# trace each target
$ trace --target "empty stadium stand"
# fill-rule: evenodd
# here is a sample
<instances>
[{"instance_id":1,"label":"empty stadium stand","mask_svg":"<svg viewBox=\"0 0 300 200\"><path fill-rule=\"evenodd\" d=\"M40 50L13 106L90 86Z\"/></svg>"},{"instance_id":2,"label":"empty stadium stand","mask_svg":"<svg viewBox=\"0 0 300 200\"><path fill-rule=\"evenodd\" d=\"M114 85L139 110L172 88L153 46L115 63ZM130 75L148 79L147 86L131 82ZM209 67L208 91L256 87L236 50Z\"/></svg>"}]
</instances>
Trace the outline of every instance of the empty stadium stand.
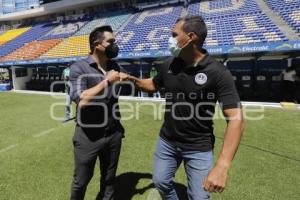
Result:
<instances>
[{"instance_id":1,"label":"empty stadium stand","mask_svg":"<svg viewBox=\"0 0 300 200\"><path fill-rule=\"evenodd\" d=\"M63 40L61 39L51 39L47 40L40 40L31 42L26 44L20 48L5 56L0 58L0 61L4 61L23 60L30 60L38 58L40 56L45 53L52 48L58 44Z\"/></svg>"},{"instance_id":2,"label":"empty stadium stand","mask_svg":"<svg viewBox=\"0 0 300 200\"><path fill-rule=\"evenodd\" d=\"M27 28L22 28L10 30L7 31L2 33L0 36L0 45L1 45L14 39L30 29L30 27L25 27Z\"/></svg>"},{"instance_id":3,"label":"empty stadium stand","mask_svg":"<svg viewBox=\"0 0 300 200\"><path fill-rule=\"evenodd\" d=\"M229 16L234 16L244 14L256 13L260 11L260 10L255 0L237 0L239 1L233 0L217 0L213 1L205 1L193 3L189 5L188 9L188 13L191 15L200 15L205 17L216 18L222 16L224 17Z\"/></svg>"},{"instance_id":4,"label":"empty stadium stand","mask_svg":"<svg viewBox=\"0 0 300 200\"><path fill-rule=\"evenodd\" d=\"M84 21L68 21L70 22L65 22L61 24L57 24L59 25L45 35L39 38L39 40L56 39L61 38L65 38L69 37L75 33L75 32L79 31L82 26L87 22Z\"/></svg>"},{"instance_id":5,"label":"empty stadium stand","mask_svg":"<svg viewBox=\"0 0 300 200\"><path fill-rule=\"evenodd\" d=\"M120 46L121 52L144 52L154 50L154 51L167 49L167 43L171 33L171 30L176 21L181 15L183 10L182 6L171 6L169 7L154 9L146 10L140 13L135 14L127 25L122 31L118 32L117 36L117 40Z\"/></svg>"},{"instance_id":6,"label":"empty stadium stand","mask_svg":"<svg viewBox=\"0 0 300 200\"><path fill-rule=\"evenodd\" d=\"M275 12L276 12L300 35L300 0L279 1L276 0L265 0L265 1L271 9Z\"/></svg>"},{"instance_id":7,"label":"empty stadium stand","mask_svg":"<svg viewBox=\"0 0 300 200\"><path fill-rule=\"evenodd\" d=\"M61 43L50 50L46 53L41 56L41 58L58 58L67 57L86 56L89 52L89 48L88 35L80 35L78 36L74 36L64 39Z\"/></svg>"},{"instance_id":8,"label":"empty stadium stand","mask_svg":"<svg viewBox=\"0 0 300 200\"><path fill-rule=\"evenodd\" d=\"M97 18L83 25L81 29L76 32L72 37L67 37L71 34L70 32L64 33L64 35L59 34L54 37L66 38L61 42L61 43L47 52L42 55L41 58L56 58L71 57L86 56L89 52L89 47L88 36L91 31L97 26L110 25L112 26L113 30L118 30L130 16L130 14L123 14L119 15L108 17ZM41 39L47 38L53 36L53 33L57 33L57 28L56 28L44 37L40 38Z\"/></svg>"},{"instance_id":9,"label":"empty stadium stand","mask_svg":"<svg viewBox=\"0 0 300 200\"><path fill-rule=\"evenodd\" d=\"M187 11L185 11L182 4L178 4L166 6L162 6L143 10L134 14L124 11L95 14L92 18L85 17L79 20L65 21L62 23L47 23L35 25L29 30L22 29L10 30L16 34L8 34L12 37L2 41L1 37L5 38L5 32L0 37L0 44L6 42L6 43L0 46L0 51L1 62L5 62L11 59L22 60L28 56L3 57L27 44L35 40L39 41L56 39L60 39L63 41L57 45L53 45L45 51L45 47L41 45L41 53L36 54L28 59L64 58L79 57L86 56L89 51L87 40L87 36L91 31L95 27L107 24L111 25L114 30L117 34L117 41L120 47L120 55L136 55L147 56L151 55L155 57L156 53L166 52L168 56L168 50L167 43L170 32L176 20L181 16L186 13L190 15L201 15L204 17L208 27L208 36L205 43L205 47L209 49L222 46L227 47L234 47L242 45L269 44L289 41L285 35L278 27L260 8L255 0L217 0L213 1L204 1L193 3L189 5ZM288 21L289 25L299 32L299 0L291 1L287 2L283 1L265 0L272 9ZM24 31L23 35L19 32Z\"/></svg>"},{"instance_id":10,"label":"empty stadium stand","mask_svg":"<svg viewBox=\"0 0 300 200\"><path fill-rule=\"evenodd\" d=\"M132 14L127 13L125 14L121 14L117 15L113 13L110 13L112 14L107 15L111 17L103 17L97 18L92 20L88 23L74 35L76 36L83 35L87 35L96 27L102 26L105 25L110 25L114 31L118 31L118 30L131 15ZM115 16L110 16L113 15L114 14Z\"/></svg>"},{"instance_id":11,"label":"empty stadium stand","mask_svg":"<svg viewBox=\"0 0 300 200\"><path fill-rule=\"evenodd\" d=\"M21 47L25 44L37 39L45 34L51 30L54 26L55 25L51 23L48 23L44 24L39 24L34 26L29 30L15 39L8 42L0 46L0 57L4 56L16 50Z\"/></svg>"},{"instance_id":12,"label":"empty stadium stand","mask_svg":"<svg viewBox=\"0 0 300 200\"><path fill-rule=\"evenodd\" d=\"M281 41L286 41L288 40L282 32L278 28L259 8L255 0L237 1L223 0L225 1L207 1L199 3L194 3L189 6L188 11L190 15L203 15L208 26L208 36L205 44L208 48L210 46L227 45L237 45L263 43Z\"/></svg>"},{"instance_id":13,"label":"empty stadium stand","mask_svg":"<svg viewBox=\"0 0 300 200\"><path fill-rule=\"evenodd\" d=\"M299 3L300 5L300 0L285 0L281 1L275 0L264 0L269 6L271 9L276 10L281 10L288 9L292 7L298 7L300 6Z\"/></svg>"}]
</instances>

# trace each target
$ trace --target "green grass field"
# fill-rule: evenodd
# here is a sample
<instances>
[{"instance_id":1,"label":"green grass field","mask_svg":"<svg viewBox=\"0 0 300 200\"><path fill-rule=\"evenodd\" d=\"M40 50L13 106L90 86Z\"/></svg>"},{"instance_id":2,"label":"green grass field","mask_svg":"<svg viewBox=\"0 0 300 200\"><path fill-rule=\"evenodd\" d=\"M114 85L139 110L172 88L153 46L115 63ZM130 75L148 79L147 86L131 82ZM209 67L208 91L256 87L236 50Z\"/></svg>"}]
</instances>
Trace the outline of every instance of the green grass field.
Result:
<instances>
[{"instance_id":1,"label":"green grass field","mask_svg":"<svg viewBox=\"0 0 300 200\"><path fill-rule=\"evenodd\" d=\"M0 200L64 200L69 198L73 169L73 161L72 138L74 126L73 122L65 124L50 118L50 108L53 103L63 103L64 100L55 99L49 96L9 93L0 93ZM213 194L213 199L242 200L274 199L285 200L293 200L300 199L300 111L290 111L279 109L265 109L263 120L255 121L246 120L246 126L243 139L230 171L227 188L223 194ZM142 107L139 113L140 117L139 121L135 119L123 122L126 132L126 137L123 142L122 150L117 175L117 199L122 200L132 199L137 200L151 200L160 199L151 183L151 175L152 157L162 120L153 120L153 110L149 107ZM176 175L176 187L182 199L186 199L186 177L183 169L181 166ZM99 185L99 172L97 163L94 176L87 190L86 199L94 199L98 191ZM217 157L220 150L225 124L223 120L215 120L215 127L216 141L215 156ZM55 115L63 118L64 106L54 108Z\"/></svg>"}]
</instances>

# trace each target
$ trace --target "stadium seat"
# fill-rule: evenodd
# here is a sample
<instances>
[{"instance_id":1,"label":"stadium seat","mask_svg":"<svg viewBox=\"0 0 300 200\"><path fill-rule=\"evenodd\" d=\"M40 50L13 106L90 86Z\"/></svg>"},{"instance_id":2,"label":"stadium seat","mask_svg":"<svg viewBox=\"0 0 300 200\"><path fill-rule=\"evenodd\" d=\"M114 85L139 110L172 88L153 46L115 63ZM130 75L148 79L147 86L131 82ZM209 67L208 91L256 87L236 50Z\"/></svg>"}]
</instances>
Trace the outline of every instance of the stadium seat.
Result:
<instances>
[{"instance_id":1,"label":"stadium seat","mask_svg":"<svg viewBox=\"0 0 300 200\"><path fill-rule=\"evenodd\" d=\"M32 27L24 27L26 28L21 28L10 30L9 30L5 32L0 35L0 45L1 45L16 38L17 37L29 30Z\"/></svg>"},{"instance_id":2,"label":"stadium seat","mask_svg":"<svg viewBox=\"0 0 300 200\"><path fill-rule=\"evenodd\" d=\"M72 36L75 33L80 30L80 28L87 22L85 21L68 21L70 22L65 22L61 24L59 24L52 30L45 35L38 39L41 40L55 39L62 38L60 39L65 38Z\"/></svg>"},{"instance_id":3,"label":"stadium seat","mask_svg":"<svg viewBox=\"0 0 300 200\"><path fill-rule=\"evenodd\" d=\"M45 53L50 49L57 45L58 44L63 40L60 39L52 39L48 40L34 41L26 44L20 48L5 56L1 58L0 57L0 61L4 61L23 60L30 60L38 58L41 55Z\"/></svg>"},{"instance_id":4,"label":"stadium seat","mask_svg":"<svg viewBox=\"0 0 300 200\"><path fill-rule=\"evenodd\" d=\"M181 15L183 10L182 6L169 6L161 8L148 9L140 13L135 14L131 19L127 25L122 30L118 32L116 37L119 45L121 53L125 52L129 53L140 52L146 52L150 50L168 50L167 41L170 36L172 28L176 21Z\"/></svg>"},{"instance_id":5,"label":"stadium seat","mask_svg":"<svg viewBox=\"0 0 300 200\"><path fill-rule=\"evenodd\" d=\"M183 6L178 4L171 6L162 6L151 8L146 8L142 11L134 14L122 11L97 14L91 18L84 18L76 20L64 21L61 23L55 22L49 23L44 23L33 25L31 29L25 32L18 37L0 46L0 53L1 61L7 61L10 59L26 59L27 55L22 58L10 55L5 58L2 57L17 50L16 55L26 47L21 48L24 44L28 45L35 40L40 41L58 39L62 39L61 44L51 46L48 52L44 51L45 46L41 45L41 54L37 53L28 59L43 58L60 58L82 56L86 56L89 50L86 41L87 36L95 27L108 24L111 25L116 34L118 43L120 47L120 53L145 53L159 51L168 51L168 46L167 42L174 24L178 18L184 14ZM204 17L208 27L208 35L204 45L207 48L221 46L244 45L249 45L261 43L269 43L281 41L288 41L288 39L260 8L255 0L240 1L234 2L230 0L223 1L219 0L213 1L204 1L191 3L188 7L187 11L189 15L200 15ZM273 8L283 16L291 26L294 26L295 30L299 31L299 4L286 2L280 3L273 0L264 0ZM15 29L14 31L18 32L23 29Z\"/></svg>"},{"instance_id":6,"label":"stadium seat","mask_svg":"<svg viewBox=\"0 0 300 200\"><path fill-rule=\"evenodd\" d=\"M16 50L21 47L25 44L29 43L35 40L36 40L48 32L55 27L55 25L51 23L41 23L43 24L38 24L34 26L22 34L18 37L0 46L0 57L2 57Z\"/></svg>"},{"instance_id":7,"label":"stadium seat","mask_svg":"<svg viewBox=\"0 0 300 200\"><path fill-rule=\"evenodd\" d=\"M89 51L89 48L88 35L81 35L79 36L75 36L64 39L62 42L50 50L46 53L41 56L41 58L56 58L69 57L84 56L88 55Z\"/></svg>"},{"instance_id":8,"label":"stadium seat","mask_svg":"<svg viewBox=\"0 0 300 200\"><path fill-rule=\"evenodd\" d=\"M102 26L105 25L110 25L114 31L117 31L131 15L132 14L123 14L114 16L109 16L114 13L106 13L108 14L106 15L111 17L105 17L94 19L86 24L83 28L76 33L75 36L86 35L90 34L91 31L96 27Z\"/></svg>"},{"instance_id":9,"label":"stadium seat","mask_svg":"<svg viewBox=\"0 0 300 200\"><path fill-rule=\"evenodd\" d=\"M244 45L260 43L274 42L283 40L286 41L287 39L274 23L262 12L258 6L255 0L239 1L233 4L232 1L223 1L218 0L214 1L209 1L193 3L188 7L188 13L191 15L200 15L204 17L206 22L208 25L208 36L205 43L206 47L223 45L221 46L236 45Z\"/></svg>"},{"instance_id":10,"label":"stadium seat","mask_svg":"<svg viewBox=\"0 0 300 200\"><path fill-rule=\"evenodd\" d=\"M280 15L300 36L300 0L281 1L273 0L264 0L272 10Z\"/></svg>"}]
</instances>

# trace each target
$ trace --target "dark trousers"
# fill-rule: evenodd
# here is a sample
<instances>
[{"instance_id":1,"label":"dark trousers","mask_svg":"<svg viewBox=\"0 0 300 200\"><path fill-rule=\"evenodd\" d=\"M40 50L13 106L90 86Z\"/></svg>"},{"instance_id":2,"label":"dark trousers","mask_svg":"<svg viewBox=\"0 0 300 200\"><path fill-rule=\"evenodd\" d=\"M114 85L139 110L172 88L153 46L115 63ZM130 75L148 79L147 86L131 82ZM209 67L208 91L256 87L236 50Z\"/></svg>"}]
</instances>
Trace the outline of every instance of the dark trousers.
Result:
<instances>
[{"instance_id":1,"label":"dark trousers","mask_svg":"<svg viewBox=\"0 0 300 200\"><path fill-rule=\"evenodd\" d=\"M284 79L283 84L283 100L289 102L294 102L296 100L295 95L296 93L295 82L291 81L285 81Z\"/></svg>"},{"instance_id":2,"label":"dark trousers","mask_svg":"<svg viewBox=\"0 0 300 200\"><path fill-rule=\"evenodd\" d=\"M75 133L73 138L74 152L75 167L74 174L71 191L71 200L83 200L84 198L87 186L93 176L94 169L97 158L99 158L100 164L101 177L100 182L100 191L96 199L99 200L114 200L114 182L119 158L123 133L119 132L116 132L108 135L104 135L96 131L90 132L85 130L78 126L75 127Z\"/></svg>"}]
</instances>

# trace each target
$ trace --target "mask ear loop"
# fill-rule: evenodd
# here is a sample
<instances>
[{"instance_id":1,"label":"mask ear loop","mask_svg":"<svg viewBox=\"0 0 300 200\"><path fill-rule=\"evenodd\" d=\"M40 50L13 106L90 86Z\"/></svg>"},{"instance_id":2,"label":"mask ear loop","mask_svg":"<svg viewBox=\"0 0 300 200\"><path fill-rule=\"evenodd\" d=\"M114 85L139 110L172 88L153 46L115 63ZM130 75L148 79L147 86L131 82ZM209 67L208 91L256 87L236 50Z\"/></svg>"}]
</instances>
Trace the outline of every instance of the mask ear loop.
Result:
<instances>
[{"instance_id":1,"label":"mask ear loop","mask_svg":"<svg viewBox=\"0 0 300 200\"><path fill-rule=\"evenodd\" d=\"M183 47L180 48L183 49L187 46L192 42L192 39L188 36L190 38L183 46Z\"/></svg>"},{"instance_id":2,"label":"mask ear loop","mask_svg":"<svg viewBox=\"0 0 300 200\"><path fill-rule=\"evenodd\" d=\"M184 44L184 46L180 48L183 49L190 44L191 40L189 40Z\"/></svg>"},{"instance_id":3,"label":"mask ear loop","mask_svg":"<svg viewBox=\"0 0 300 200\"><path fill-rule=\"evenodd\" d=\"M106 48L102 43L99 43L105 50Z\"/></svg>"},{"instance_id":4,"label":"mask ear loop","mask_svg":"<svg viewBox=\"0 0 300 200\"><path fill-rule=\"evenodd\" d=\"M104 49L104 53L105 55L105 51L107 47L106 48L103 44L102 45L103 41L101 43L98 41L96 41L97 43L101 45Z\"/></svg>"}]
</instances>

